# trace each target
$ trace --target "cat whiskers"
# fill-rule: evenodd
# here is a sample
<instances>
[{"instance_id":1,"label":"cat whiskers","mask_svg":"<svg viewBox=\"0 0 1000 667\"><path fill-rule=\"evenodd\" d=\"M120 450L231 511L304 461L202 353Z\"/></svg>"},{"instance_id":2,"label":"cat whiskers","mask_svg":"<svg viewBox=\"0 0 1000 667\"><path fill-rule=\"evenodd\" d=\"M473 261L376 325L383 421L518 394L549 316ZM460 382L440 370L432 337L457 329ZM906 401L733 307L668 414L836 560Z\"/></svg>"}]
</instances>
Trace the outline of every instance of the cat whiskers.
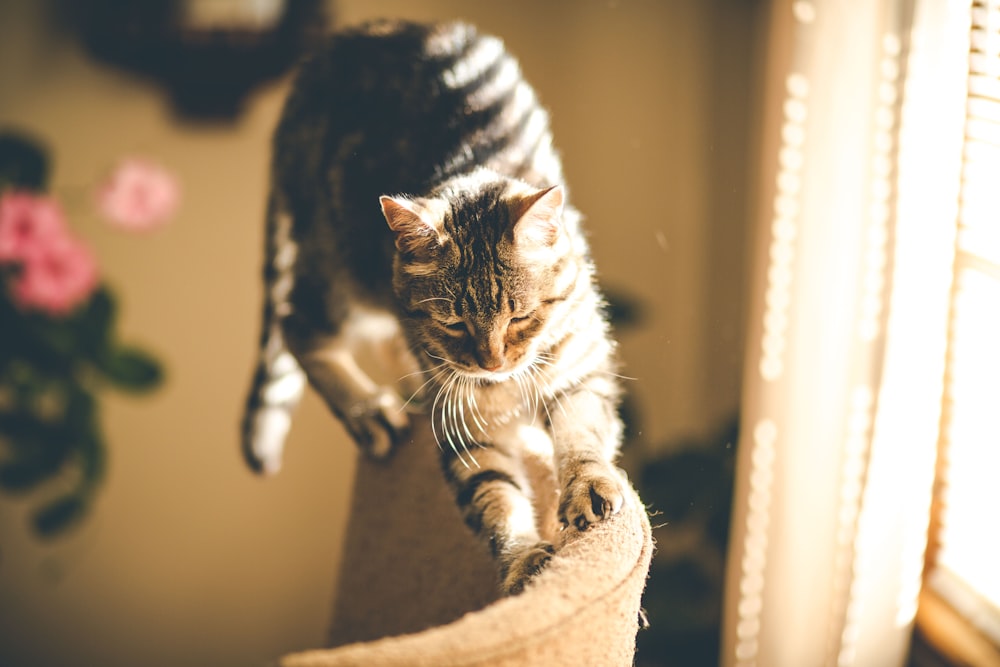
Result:
<instances>
[{"instance_id":1,"label":"cat whiskers","mask_svg":"<svg viewBox=\"0 0 1000 667\"><path fill-rule=\"evenodd\" d=\"M424 354L433 359L443 362L443 364L451 366L452 362L451 361L443 357L438 356L425 349L422 350Z\"/></svg>"},{"instance_id":2,"label":"cat whiskers","mask_svg":"<svg viewBox=\"0 0 1000 667\"><path fill-rule=\"evenodd\" d=\"M443 383L439 387L434 399L431 410L431 424L433 436L440 449L444 449L437 431L437 406L446 387L449 387L455 376L454 370L451 370L451 376ZM457 449L449 438L448 440L454 453L464 462L461 458ZM445 430L446 424L444 417L444 413L442 410L442 430Z\"/></svg>"},{"instance_id":3,"label":"cat whiskers","mask_svg":"<svg viewBox=\"0 0 1000 667\"><path fill-rule=\"evenodd\" d=\"M536 361L538 361L545 365L554 366L555 356L550 353L540 352L536 356ZM597 370L596 372L623 380L632 381L637 381L639 378L624 375L605 370Z\"/></svg>"},{"instance_id":4,"label":"cat whiskers","mask_svg":"<svg viewBox=\"0 0 1000 667\"><path fill-rule=\"evenodd\" d=\"M474 387L479 385L478 381L471 378L467 378L468 403L470 407L470 414L477 427L482 434L486 434L487 423L480 410Z\"/></svg>"},{"instance_id":5,"label":"cat whiskers","mask_svg":"<svg viewBox=\"0 0 1000 667\"><path fill-rule=\"evenodd\" d=\"M465 412L464 407L468 399L467 398L471 393L469 382L471 382L467 376L461 376L459 384L458 399L459 416L461 424L465 433L473 444L478 444L476 438L472 435L465 417ZM472 456L469 452L470 458ZM467 446L466 451L468 452Z\"/></svg>"},{"instance_id":6,"label":"cat whiskers","mask_svg":"<svg viewBox=\"0 0 1000 667\"><path fill-rule=\"evenodd\" d=\"M418 370L403 375L396 380L397 383L416 375L421 375L432 372L438 369L447 365L447 360L441 363L427 369Z\"/></svg>"},{"instance_id":7,"label":"cat whiskers","mask_svg":"<svg viewBox=\"0 0 1000 667\"><path fill-rule=\"evenodd\" d=\"M427 380L410 395L400 408L399 411L402 412L423 390L427 385L432 383L443 375L450 369L445 368L440 370ZM446 366L448 365L446 362L425 371L421 371L403 376L401 379L417 374L428 373Z\"/></svg>"},{"instance_id":8,"label":"cat whiskers","mask_svg":"<svg viewBox=\"0 0 1000 667\"><path fill-rule=\"evenodd\" d=\"M462 384L465 395L462 399L461 405L469 405L469 416L480 433L486 435L486 425L479 410L479 405L476 401L476 397L475 386L480 383L466 375L462 379ZM465 421L465 413L463 408L462 413L462 423L465 427L465 431L472 443L478 445L479 443L469 430L468 422Z\"/></svg>"},{"instance_id":9,"label":"cat whiskers","mask_svg":"<svg viewBox=\"0 0 1000 667\"><path fill-rule=\"evenodd\" d=\"M466 468L470 467L462 456L451 435L448 422L449 412L449 402L450 394L454 384L457 380L458 374L450 361L425 349L421 351L430 358L443 362L438 367L445 367L433 376L424 386L429 383L437 380L443 375L450 373L443 382L438 382L438 388L431 406L431 422L432 434L439 449L443 449L442 438L438 431L438 406L440 402L442 406L440 414L441 433L452 450Z\"/></svg>"},{"instance_id":10,"label":"cat whiskers","mask_svg":"<svg viewBox=\"0 0 1000 667\"><path fill-rule=\"evenodd\" d=\"M439 448L444 448L437 430L438 403L441 404L440 418L441 422L441 433L453 452L467 469L471 468L459 448L459 444L466 455L478 469L479 464L469 449L469 444L462 433L463 429L471 441L475 444L475 439L469 430L464 418L464 405L465 397L463 393L465 387L462 383L465 377L449 367L450 374L444 382L440 384L431 409L431 419L432 433Z\"/></svg>"},{"instance_id":11,"label":"cat whiskers","mask_svg":"<svg viewBox=\"0 0 1000 667\"><path fill-rule=\"evenodd\" d=\"M539 367L541 365L554 366L553 357L545 353L538 353L533 361L526 369L531 376L537 399L544 409L550 423L552 418L548 403L544 396L548 396L556 405L565 417L569 420L569 416L564 406L557 393L552 391L550 383L545 377Z\"/></svg>"},{"instance_id":12,"label":"cat whiskers","mask_svg":"<svg viewBox=\"0 0 1000 667\"><path fill-rule=\"evenodd\" d=\"M539 399L538 386L530 372L532 367L530 364L523 371L512 376L518 387L522 399L522 403L532 416L532 422L537 414Z\"/></svg>"},{"instance_id":13,"label":"cat whiskers","mask_svg":"<svg viewBox=\"0 0 1000 667\"><path fill-rule=\"evenodd\" d=\"M476 467L480 467L477 461L469 449L468 443L462 433L463 429L472 442L475 443L475 438L473 438L468 428L464 418L464 399L462 392L464 376L457 373L454 380L448 395L450 406L452 431L465 453Z\"/></svg>"},{"instance_id":14,"label":"cat whiskers","mask_svg":"<svg viewBox=\"0 0 1000 667\"><path fill-rule=\"evenodd\" d=\"M539 370L533 361L526 369L527 377L531 382L531 388L533 389L534 397L533 419L538 413L538 406L540 405L546 414L547 421L551 423L551 415L549 411L547 403L542 395L542 385L544 381Z\"/></svg>"}]
</instances>

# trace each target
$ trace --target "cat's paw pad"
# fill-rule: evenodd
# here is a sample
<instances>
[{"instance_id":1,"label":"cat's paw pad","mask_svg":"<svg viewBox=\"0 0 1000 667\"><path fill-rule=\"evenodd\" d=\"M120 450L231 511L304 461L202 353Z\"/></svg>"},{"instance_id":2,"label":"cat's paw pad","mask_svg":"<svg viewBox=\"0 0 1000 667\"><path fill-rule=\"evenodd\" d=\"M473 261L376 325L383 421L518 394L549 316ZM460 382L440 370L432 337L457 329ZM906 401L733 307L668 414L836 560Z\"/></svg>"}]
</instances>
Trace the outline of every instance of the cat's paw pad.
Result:
<instances>
[{"instance_id":1,"label":"cat's paw pad","mask_svg":"<svg viewBox=\"0 0 1000 667\"><path fill-rule=\"evenodd\" d=\"M605 520L618 513L625 503L624 482L621 476L608 464L589 462L581 465L580 470L571 476L562 493L559 509L559 518L564 526L571 525L582 531L587 529L590 525Z\"/></svg>"},{"instance_id":2,"label":"cat's paw pad","mask_svg":"<svg viewBox=\"0 0 1000 667\"><path fill-rule=\"evenodd\" d=\"M357 405L344 419L348 429L359 446L368 455L377 459L383 459L389 456L395 446L401 443L409 434L410 423L407 415L404 411L402 402L396 393L387 389L383 389L365 401Z\"/></svg>"},{"instance_id":3,"label":"cat's paw pad","mask_svg":"<svg viewBox=\"0 0 1000 667\"><path fill-rule=\"evenodd\" d=\"M540 542L517 553L504 570L502 588L504 595L515 595L521 593L528 581L542 571L555 553L554 545L547 542Z\"/></svg>"}]
</instances>

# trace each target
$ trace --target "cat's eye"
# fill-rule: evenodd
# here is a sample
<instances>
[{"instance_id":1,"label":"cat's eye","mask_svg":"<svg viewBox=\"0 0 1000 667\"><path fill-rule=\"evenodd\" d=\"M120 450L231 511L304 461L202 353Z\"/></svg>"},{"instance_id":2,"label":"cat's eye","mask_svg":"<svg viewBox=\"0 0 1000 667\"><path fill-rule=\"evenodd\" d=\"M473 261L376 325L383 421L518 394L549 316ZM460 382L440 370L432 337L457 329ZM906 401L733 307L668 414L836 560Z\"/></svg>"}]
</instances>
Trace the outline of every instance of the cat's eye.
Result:
<instances>
[{"instance_id":1,"label":"cat's eye","mask_svg":"<svg viewBox=\"0 0 1000 667\"><path fill-rule=\"evenodd\" d=\"M459 321L451 323L442 323L443 327L449 331L455 333L467 333L467 327L465 321Z\"/></svg>"},{"instance_id":2,"label":"cat's eye","mask_svg":"<svg viewBox=\"0 0 1000 667\"><path fill-rule=\"evenodd\" d=\"M513 317L509 320L511 324L516 324L527 321L532 318L530 314L529 315L518 317Z\"/></svg>"}]
</instances>

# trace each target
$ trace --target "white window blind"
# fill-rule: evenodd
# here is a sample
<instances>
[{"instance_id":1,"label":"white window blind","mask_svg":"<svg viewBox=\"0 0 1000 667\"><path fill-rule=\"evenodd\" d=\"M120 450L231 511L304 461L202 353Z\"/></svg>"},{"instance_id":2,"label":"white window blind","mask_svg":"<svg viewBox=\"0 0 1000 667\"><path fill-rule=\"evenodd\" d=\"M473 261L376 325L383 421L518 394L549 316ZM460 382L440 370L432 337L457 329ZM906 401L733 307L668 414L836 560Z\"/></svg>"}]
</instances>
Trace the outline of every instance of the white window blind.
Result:
<instances>
[{"instance_id":1,"label":"white window blind","mask_svg":"<svg viewBox=\"0 0 1000 667\"><path fill-rule=\"evenodd\" d=\"M986 637L1000 647L1000 435L1000 0L976 0L972 4L966 132L963 160L960 211L941 437L938 494L940 508L937 550L928 575L928 585Z\"/></svg>"}]
</instances>

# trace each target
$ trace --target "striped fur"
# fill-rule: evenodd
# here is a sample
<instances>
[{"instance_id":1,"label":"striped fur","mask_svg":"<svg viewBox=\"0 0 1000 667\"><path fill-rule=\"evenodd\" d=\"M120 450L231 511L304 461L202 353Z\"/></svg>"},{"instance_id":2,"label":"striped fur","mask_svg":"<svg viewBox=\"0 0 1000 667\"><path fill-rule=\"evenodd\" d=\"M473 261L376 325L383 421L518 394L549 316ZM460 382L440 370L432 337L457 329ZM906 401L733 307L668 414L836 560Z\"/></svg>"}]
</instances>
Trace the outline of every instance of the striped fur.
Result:
<instances>
[{"instance_id":1,"label":"striped fur","mask_svg":"<svg viewBox=\"0 0 1000 667\"><path fill-rule=\"evenodd\" d=\"M406 438L409 410L427 409L441 450L442 469L468 526L490 544L501 570L504 591L516 593L553 553L539 532L523 462L526 428L533 424L548 433L550 459L562 490L558 514L564 525L581 530L618 512L623 501L622 480L613 465L621 437L615 355L579 214L569 203L546 113L501 42L460 23L430 26L381 21L339 34L302 66L275 135L265 277L265 301L261 354L244 421L244 454L255 471L277 471L292 412L307 379L366 452L383 457ZM380 387L356 362L357 350L372 345L401 379L396 387Z\"/></svg>"}]
</instances>

